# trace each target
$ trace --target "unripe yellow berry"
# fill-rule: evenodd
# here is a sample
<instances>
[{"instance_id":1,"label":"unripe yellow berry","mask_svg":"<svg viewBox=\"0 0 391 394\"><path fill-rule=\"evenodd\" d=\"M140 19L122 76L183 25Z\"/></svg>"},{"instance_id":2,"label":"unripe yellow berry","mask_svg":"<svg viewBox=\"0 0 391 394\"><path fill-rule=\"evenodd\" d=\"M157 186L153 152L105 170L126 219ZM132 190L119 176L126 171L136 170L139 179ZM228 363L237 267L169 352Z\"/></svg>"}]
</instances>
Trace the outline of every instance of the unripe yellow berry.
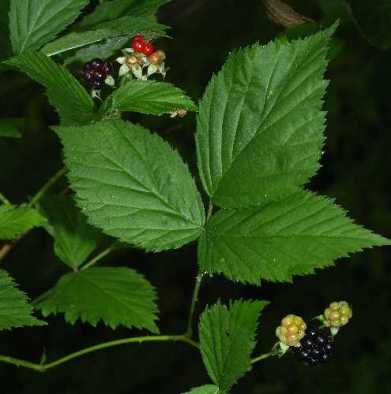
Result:
<instances>
[{"instance_id":1,"label":"unripe yellow berry","mask_svg":"<svg viewBox=\"0 0 391 394\"><path fill-rule=\"evenodd\" d=\"M324 316L325 324L330 327L339 328L346 325L352 317L353 313L351 308L345 300L340 302L334 302L330 304L328 308L326 308L324 312Z\"/></svg>"},{"instance_id":2,"label":"unripe yellow berry","mask_svg":"<svg viewBox=\"0 0 391 394\"><path fill-rule=\"evenodd\" d=\"M164 52L160 50L156 51L149 56L148 59L151 64L158 65L162 63L166 58L166 56L165 52Z\"/></svg>"},{"instance_id":3,"label":"unripe yellow berry","mask_svg":"<svg viewBox=\"0 0 391 394\"><path fill-rule=\"evenodd\" d=\"M135 66L134 65L139 63L139 59L135 56L133 55L129 55L131 56L127 56L125 60L126 64L131 67L131 66Z\"/></svg>"},{"instance_id":4,"label":"unripe yellow berry","mask_svg":"<svg viewBox=\"0 0 391 394\"><path fill-rule=\"evenodd\" d=\"M279 339L281 343L287 346L297 346L305 335L305 331L307 326L302 318L298 316L294 315L288 315L282 319L281 324L276 330L276 335Z\"/></svg>"}]
</instances>

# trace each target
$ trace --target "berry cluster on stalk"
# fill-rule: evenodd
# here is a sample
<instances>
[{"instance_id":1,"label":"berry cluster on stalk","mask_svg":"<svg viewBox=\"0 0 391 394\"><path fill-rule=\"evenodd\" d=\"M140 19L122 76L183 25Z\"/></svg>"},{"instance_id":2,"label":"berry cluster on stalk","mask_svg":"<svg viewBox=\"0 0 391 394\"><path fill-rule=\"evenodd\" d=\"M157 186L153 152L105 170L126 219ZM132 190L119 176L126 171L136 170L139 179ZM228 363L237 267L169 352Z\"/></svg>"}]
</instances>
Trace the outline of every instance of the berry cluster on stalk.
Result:
<instances>
[{"instance_id":1,"label":"berry cluster on stalk","mask_svg":"<svg viewBox=\"0 0 391 394\"><path fill-rule=\"evenodd\" d=\"M137 79L142 80L146 80L154 74L159 74L165 77L166 73L165 63L166 56L164 52L160 50L157 50L152 42L145 39L141 34L137 34L131 41L131 48L126 48L122 50L124 56L116 58L116 60L121 66L119 72L119 77L129 76L131 75Z\"/></svg>"},{"instance_id":2,"label":"berry cluster on stalk","mask_svg":"<svg viewBox=\"0 0 391 394\"><path fill-rule=\"evenodd\" d=\"M323 330L315 329L316 328L311 328L306 331L306 335L304 337L300 342L300 345L292 348L294 353L297 360L302 361L307 365L315 366L321 363L325 363L329 361L332 356L334 352L335 346L334 342L333 337L329 335Z\"/></svg>"},{"instance_id":3,"label":"berry cluster on stalk","mask_svg":"<svg viewBox=\"0 0 391 394\"><path fill-rule=\"evenodd\" d=\"M90 62L86 64L83 69L83 75L86 82L91 88L95 90L101 90L105 83L112 74L112 69L111 64L100 59L95 59Z\"/></svg>"},{"instance_id":4,"label":"berry cluster on stalk","mask_svg":"<svg viewBox=\"0 0 391 394\"><path fill-rule=\"evenodd\" d=\"M281 357L289 351L294 354L296 359L303 362L307 365L315 366L322 363L329 361L333 354L335 349L335 343L334 338L337 334L339 329L344 326L349 322L353 315L352 309L346 301L332 302L324 311L323 315L314 318L322 323L320 328L310 327L309 329L302 317L291 314L284 317L276 330L276 335L279 340L273 348L272 353Z\"/></svg>"}]
</instances>

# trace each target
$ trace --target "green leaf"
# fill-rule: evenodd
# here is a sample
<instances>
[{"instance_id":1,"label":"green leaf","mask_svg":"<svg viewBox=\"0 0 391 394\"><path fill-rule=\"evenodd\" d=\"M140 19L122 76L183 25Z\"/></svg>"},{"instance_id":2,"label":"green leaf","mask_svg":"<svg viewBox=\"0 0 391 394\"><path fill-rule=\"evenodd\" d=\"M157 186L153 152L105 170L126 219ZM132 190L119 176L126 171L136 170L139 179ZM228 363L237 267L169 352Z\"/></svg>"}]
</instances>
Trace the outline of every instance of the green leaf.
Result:
<instances>
[{"instance_id":1,"label":"green leaf","mask_svg":"<svg viewBox=\"0 0 391 394\"><path fill-rule=\"evenodd\" d=\"M203 360L210 377L222 393L226 393L236 382L240 378L250 369L251 363L251 354L256 344L256 338L257 322L262 310L267 304L267 302L255 301L243 301L239 300L232 303L227 307L219 303L205 310L200 319L200 345Z\"/></svg>"},{"instance_id":2,"label":"green leaf","mask_svg":"<svg viewBox=\"0 0 391 394\"><path fill-rule=\"evenodd\" d=\"M280 201L270 203L260 207L240 210L222 210L212 217L200 242L199 255L201 270L211 273L222 273L231 280L260 285L261 278L272 281L290 281L294 275L304 275L313 273L316 268L322 268L332 265L334 260L373 246L390 245L390 241L355 224L346 216L346 212L335 204L329 198L317 196L308 192L299 192Z\"/></svg>"},{"instance_id":3,"label":"green leaf","mask_svg":"<svg viewBox=\"0 0 391 394\"><path fill-rule=\"evenodd\" d=\"M56 285L52 288L44 299L36 305L45 317L53 314L64 313L66 322L73 324L80 318L83 323L87 322L94 326L100 321L114 329L120 325L130 328L135 327L141 329L145 328L154 333L159 331L155 323L157 310L155 301L156 297L155 291L151 284L140 274L134 270L122 267L113 268L102 267L86 269L80 272L69 273L62 277Z\"/></svg>"},{"instance_id":4,"label":"green leaf","mask_svg":"<svg viewBox=\"0 0 391 394\"><path fill-rule=\"evenodd\" d=\"M79 49L75 51L75 53L65 58L65 64L67 65L71 64L75 62L86 63L92 60L97 58L105 60L114 55L117 51L126 46L129 42L129 36L119 36L101 42L96 44L90 45Z\"/></svg>"},{"instance_id":5,"label":"green leaf","mask_svg":"<svg viewBox=\"0 0 391 394\"><path fill-rule=\"evenodd\" d=\"M94 11L84 17L77 27L87 28L95 25L99 23L119 18L123 16L143 17L155 15L159 7L169 2L166 0L114 0L110 1L107 1L98 5Z\"/></svg>"},{"instance_id":6,"label":"green leaf","mask_svg":"<svg viewBox=\"0 0 391 394\"><path fill-rule=\"evenodd\" d=\"M63 30L76 19L79 14L81 9L88 4L88 0L11 0L10 11L10 35L14 53L18 54L28 49L38 49L43 45L53 39Z\"/></svg>"},{"instance_id":7,"label":"green leaf","mask_svg":"<svg viewBox=\"0 0 391 394\"><path fill-rule=\"evenodd\" d=\"M219 394L220 392L218 387L214 385L205 385L195 388L194 388L189 392L184 394Z\"/></svg>"},{"instance_id":8,"label":"green leaf","mask_svg":"<svg viewBox=\"0 0 391 394\"><path fill-rule=\"evenodd\" d=\"M70 170L69 177L72 187L76 192L78 204L89 219L90 223L124 242L153 251L177 248L199 237L202 231L205 218L201 199L191 175L178 153L156 134L152 134L141 127L124 121L104 121L87 127L55 128L63 142L66 166Z\"/></svg>"},{"instance_id":9,"label":"green leaf","mask_svg":"<svg viewBox=\"0 0 391 394\"><path fill-rule=\"evenodd\" d=\"M17 287L12 277L4 270L0 270L0 330L7 330L9 329L27 326L41 326L46 325L46 323L32 316L33 308L29 305L27 296L21 291Z\"/></svg>"},{"instance_id":10,"label":"green leaf","mask_svg":"<svg viewBox=\"0 0 391 394\"><path fill-rule=\"evenodd\" d=\"M23 128L25 121L24 119L20 118L4 118L0 119L0 137L17 138L21 138L21 131Z\"/></svg>"},{"instance_id":11,"label":"green leaf","mask_svg":"<svg viewBox=\"0 0 391 394\"><path fill-rule=\"evenodd\" d=\"M154 115L160 115L180 109L184 109L190 111L195 111L196 107L190 98L180 89L171 84L165 82L145 81L131 80L114 91L112 95L107 98L105 105L105 112L113 112L117 111L124 112L128 111Z\"/></svg>"},{"instance_id":12,"label":"green leaf","mask_svg":"<svg viewBox=\"0 0 391 394\"><path fill-rule=\"evenodd\" d=\"M52 229L52 235L55 241L55 253L64 263L74 269L78 268L87 259L97 246L99 235L98 231L87 223L86 218L82 213L75 205L73 201L70 197L60 196L52 196L44 200L42 205L43 211Z\"/></svg>"},{"instance_id":13,"label":"green leaf","mask_svg":"<svg viewBox=\"0 0 391 394\"><path fill-rule=\"evenodd\" d=\"M41 226L44 222L44 218L40 215L38 211L32 208L24 207L17 207L5 205L0 205L0 240L11 240L15 239L20 235L30 230L35 227Z\"/></svg>"},{"instance_id":14,"label":"green leaf","mask_svg":"<svg viewBox=\"0 0 391 394\"><path fill-rule=\"evenodd\" d=\"M378 0L374 1L362 0L350 0L349 2L352 8L354 17L357 21L358 27L371 44L381 49L387 49L391 48L391 31L390 27L391 23L391 2L388 0Z\"/></svg>"},{"instance_id":15,"label":"green leaf","mask_svg":"<svg viewBox=\"0 0 391 394\"><path fill-rule=\"evenodd\" d=\"M278 198L300 189L318 170L324 137L325 113L321 111L322 101L328 83L322 78L327 65L326 57L328 44L335 27L329 29L304 39L286 43L277 40L265 46L257 45L236 51L231 55L221 71L213 77L200 104L196 139L199 169L205 190L217 205L232 208L256 205L265 200Z\"/></svg>"},{"instance_id":16,"label":"green leaf","mask_svg":"<svg viewBox=\"0 0 391 394\"><path fill-rule=\"evenodd\" d=\"M51 59L40 52L27 51L17 57L7 61L7 64L17 67L31 78L46 87L50 103L54 106L59 114L62 125L83 124L91 122L95 117L93 112L94 108L94 103L91 97L79 82L68 72L66 68L57 64Z\"/></svg>"},{"instance_id":17,"label":"green leaf","mask_svg":"<svg viewBox=\"0 0 391 394\"><path fill-rule=\"evenodd\" d=\"M140 32L151 37L165 36L165 31L167 27L156 22L155 18L133 17L125 17L112 21L103 23L95 27L93 30L77 32L72 32L46 45L42 49L42 51L49 56L51 56L100 42L109 39L123 36L125 35L131 37Z\"/></svg>"}]
</instances>

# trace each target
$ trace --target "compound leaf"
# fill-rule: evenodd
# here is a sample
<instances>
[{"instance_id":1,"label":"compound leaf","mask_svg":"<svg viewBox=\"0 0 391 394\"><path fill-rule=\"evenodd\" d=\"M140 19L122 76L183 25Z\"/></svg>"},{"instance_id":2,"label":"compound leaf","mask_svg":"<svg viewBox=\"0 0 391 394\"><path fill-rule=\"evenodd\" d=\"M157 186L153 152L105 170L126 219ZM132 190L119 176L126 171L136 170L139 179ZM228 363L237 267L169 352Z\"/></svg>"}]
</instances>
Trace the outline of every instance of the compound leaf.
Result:
<instances>
[{"instance_id":1,"label":"compound leaf","mask_svg":"<svg viewBox=\"0 0 391 394\"><path fill-rule=\"evenodd\" d=\"M107 234L118 238L122 241L149 250L157 251L179 247L198 238L202 231L205 218L201 199L189 170L180 157L164 140L139 126L123 121L103 121L90 126L81 127L55 128L64 145L65 159L71 184L76 193L78 203L89 219L90 223L101 229Z\"/></svg>"},{"instance_id":2,"label":"compound leaf","mask_svg":"<svg viewBox=\"0 0 391 394\"><path fill-rule=\"evenodd\" d=\"M140 32L149 37L154 37L165 36L165 31L167 27L157 22L154 18L134 17L123 17L116 20L103 23L98 25L91 30L76 32L71 32L44 46L42 50L46 55L51 56L56 55L61 53L104 41L113 38L125 36L131 37Z\"/></svg>"},{"instance_id":3,"label":"compound leaf","mask_svg":"<svg viewBox=\"0 0 391 394\"><path fill-rule=\"evenodd\" d=\"M268 302L254 301L244 301L240 300L232 302L228 308L219 303L205 310L202 315L200 321L200 342L202 357L210 377L222 393L226 393L236 382L240 378L250 369L251 361L250 357L256 343L256 338L257 322L261 312Z\"/></svg>"},{"instance_id":4,"label":"compound leaf","mask_svg":"<svg viewBox=\"0 0 391 394\"><path fill-rule=\"evenodd\" d=\"M56 37L62 30L76 19L80 13L80 10L88 4L88 0L11 0L10 9L10 37L14 53L19 54L28 49L39 49L40 47Z\"/></svg>"},{"instance_id":5,"label":"compound leaf","mask_svg":"<svg viewBox=\"0 0 391 394\"><path fill-rule=\"evenodd\" d=\"M54 246L56 255L66 264L74 269L78 268L89 256L93 252L97 246L99 236L99 232L94 228L88 224L86 218L80 210L75 205L73 201L70 197L62 196L52 196L43 201L42 208L44 213L47 218L52 230L52 235L55 241Z\"/></svg>"},{"instance_id":6,"label":"compound leaf","mask_svg":"<svg viewBox=\"0 0 391 394\"><path fill-rule=\"evenodd\" d=\"M327 63L326 56L330 36L336 27L324 31L301 40L290 42L275 41L263 46L257 44L237 51L231 55L221 71L212 78L200 103L196 138L199 170L205 190L217 205L230 208L245 207L259 204L265 200L275 199L298 190L318 171L324 137L325 115L321 110L327 83L323 78Z\"/></svg>"},{"instance_id":7,"label":"compound leaf","mask_svg":"<svg viewBox=\"0 0 391 394\"><path fill-rule=\"evenodd\" d=\"M211 273L222 273L231 280L260 285L261 278L272 281L290 281L294 275L304 275L313 273L316 268L322 268L332 265L334 260L340 257L347 257L351 253L374 246L389 245L390 241L355 224L346 216L346 212L328 198L317 196L308 192L298 192L282 200L270 203L260 207L237 210L222 210L212 217L200 241L199 250L199 258L201 269Z\"/></svg>"},{"instance_id":8,"label":"compound leaf","mask_svg":"<svg viewBox=\"0 0 391 394\"><path fill-rule=\"evenodd\" d=\"M18 207L11 206L5 205L0 205L0 240L11 240L15 239L20 235L30 230L35 227L41 226L44 222L44 219L39 213L36 209L22 206Z\"/></svg>"},{"instance_id":9,"label":"compound leaf","mask_svg":"<svg viewBox=\"0 0 391 394\"><path fill-rule=\"evenodd\" d=\"M95 117L93 112L94 108L94 102L82 85L69 72L66 68L57 64L51 59L42 53L31 51L27 51L17 57L7 61L7 64L15 66L26 74L31 78L46 87L50 103L58 110L62 125L83 124L91 122Z\"/></svg>"},{"instance_id":10,"label":"compound leaf","mask_svg":"<svg viewBox=\"0 0 391 394\"><path fill-rule=\"evenodd\" d=\"M107 100L105 104L105 111L110 112L118 111L123 112L128 111L154 115L160 115L180 109L191 111L195 111L196 107L190 98L184 94L182 90L169 83L163 82L145 81L131 80L116 90Z\"/></svg>"},{"instance_id":11,"label":"compound leaf","mask_svg":"<svg viewBox=\"0 0 391 394\"><path fill-rule=\"evenodd\" d=\"M142 275L131 269L122 267L111 268L101 267L97 268L91 268L77 272L66 274L59 281L48 293L44 299L35 306L42 311L43 316L47 316L64 312L66 321L73 324L80 318L83 323L87 322L94 326L101 320L112 328L122 325L129 328L135 327L140 329L144 328L155 333L159 331L155 323L157 310L155 289Z\"/></svg>"},{"instance_id":12,"label":"compound leaf","mask_svg":"<svg viewBox=\"0 0 391 394\"><path fill-rule=\"evenodd\" d=\"M85 28L90 27L103 22L116 19L124 16L141 17L153 16L161 6L167 3L167 0L111 0L99 4L91 14L85 16L79 24L78 27Z\"/></svg>"},{"instance_id":13,"label":"compound leaf","mask_svg":"<svg viewBox=\"0 0 391 394\"><path fill-rule=\"evenodd\" d=\"M21 291L17 287L12 277L4 270L0 270L0 330L5 330L19 327L30 326L39 326L46 325L46 323L32 316L33 308L29 305L27 296Z\"/></svg>"}]
</instances>

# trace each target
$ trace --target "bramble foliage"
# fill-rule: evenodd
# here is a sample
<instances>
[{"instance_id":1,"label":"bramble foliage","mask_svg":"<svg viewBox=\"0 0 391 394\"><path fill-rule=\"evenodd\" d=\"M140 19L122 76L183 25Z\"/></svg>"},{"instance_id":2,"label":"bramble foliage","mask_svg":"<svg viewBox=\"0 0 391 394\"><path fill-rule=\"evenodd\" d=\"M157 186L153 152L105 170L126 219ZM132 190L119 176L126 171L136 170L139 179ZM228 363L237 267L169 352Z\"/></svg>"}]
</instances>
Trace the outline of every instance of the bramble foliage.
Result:
<instances>
[{"instance_id":1,"label":"bramble foliage","mask_svg":"<svg viewBox=\"0 0 391 394\"><path fill-rule=\"evenodd\" d=\"M9 329L26 326L41 326L46 324L46 323L32 316L33 308L29 305L27 296L17 288L15 282L7 272L3 270L0 270L0 330L4 330Z\"/></svg>"},{"instance_id":2,"label":"bramble foliage","mask_svg":"<svg viewBox=\"0 0 391 394\"><path fill-rule=\"evenodd\" d=\"M157 308L155 302L156 295L154 289L142 275L131 269L123 267L110 268L105 266L97 268L90 268L85 270L64 275L59 281L36 306L42 312L45 317L53 314L64 313L66 321L73 324L79 319L83 322L87 322L95 326L101 320L110 327L115 328L119 325L129 327L146 328L155 333L159 331L155 323Z\"/></svg>"},{"instance_id":3,"label":"bramble foliage","mask_svg":"<svg viewBox=\"0 0 391 394\"><path fill-rule=\"evenodd\" d=\"M354 223L332 199L307 191L307 184L318 171L325 141L326 114L322 106L328 82L325 78L330 43L337 24L297 40L277 39L265 45L256 44L234 51L217 74L212 77L198 106L181 88L167 82L147 80L158 68L149 53L138 53L129 48L123 51L123 75L114 67L109 77L98 75L107 85L102 89L89 91L66 65L88 62L97 57L112 63L134 35L143 41L166 36L167 27L156 22L156 12L167 0L112 0L102 2L86 15L87 0L10 0L9 43L14 54L1 65L24 73L43 87L50 103L59 116L59 124L53 127L63 146L65 168L70 187L57 197L47 193L58 177L53 177L29 203L15 206L0 194L0 240L16 240L35 227L43 227L53 239L54 253L71 271L60 277L56 284L33 303L43 316L63 314L66 322L73 324L78 320L95 326L100 322L112 328L123 326L158 333L156 291L145 277L133 269L125 267L96 267L102 258L118 247L134 247L150 252L177 249L192 242L197 243L200 276L222 274L232 281L260 285L261 281L290 282L298 275L307 275L333 264L340 258L373 246L390 245L390 241ZM187 342L199 349L208 374L214 384L191 389L188 394L227 394L238 380L251 369L251 355L256 345L259 318L267 302L256 300L231 301L227 307L220 302L206 308L199 320L199 345L191 334L200 281L192 301L188 332L184 335L141 337L136 340L171 340ZM197 113L195 142L199 174L192 174L178 151L155 132L120 118L127 112L160 116L183 116L192 111ZM33 307L5 271L0 270L0 329L46 324L32 316ZM24 119L1 119L0 137L19 138ZM0 253L1 260L15 244L8 243ZM194 177L199 177L205 193L204 201ZM114 242L108 249L101 249L107 242ZM165 75L165 66L161 64L160 74ZM41 365L32 369L43 370Z\"/></svg>"},{"instance_id":4,"label":"bramble foliage","mask_svg":"<svg viewBox=\"0 0 391 394\"><path fill-rule=\"evenodd\" d=\"M268 303L259 301L234 301L228 308L218 303L212 307L205 310L200 319L200 343L202 356L209 375L212 380L216 385L221 393L227 392L237 380L241 377L249 370L251 363L251 355L256 343L256 336L257 324L261 311Z\"/></svg>"},{"instance_id":5,"label":"bramble foliage","mask_svg":"<svg viewBox=\"0 0 391 394\"><path fill-rule=\"evenodd\" d=\"M20 206L21 207L16 207L5 205L0 205L0 240L10 240L14 239L33 228L41 225L44 223L44 219L37 210L33 208Z\"/></svg>"}]
</instances>

